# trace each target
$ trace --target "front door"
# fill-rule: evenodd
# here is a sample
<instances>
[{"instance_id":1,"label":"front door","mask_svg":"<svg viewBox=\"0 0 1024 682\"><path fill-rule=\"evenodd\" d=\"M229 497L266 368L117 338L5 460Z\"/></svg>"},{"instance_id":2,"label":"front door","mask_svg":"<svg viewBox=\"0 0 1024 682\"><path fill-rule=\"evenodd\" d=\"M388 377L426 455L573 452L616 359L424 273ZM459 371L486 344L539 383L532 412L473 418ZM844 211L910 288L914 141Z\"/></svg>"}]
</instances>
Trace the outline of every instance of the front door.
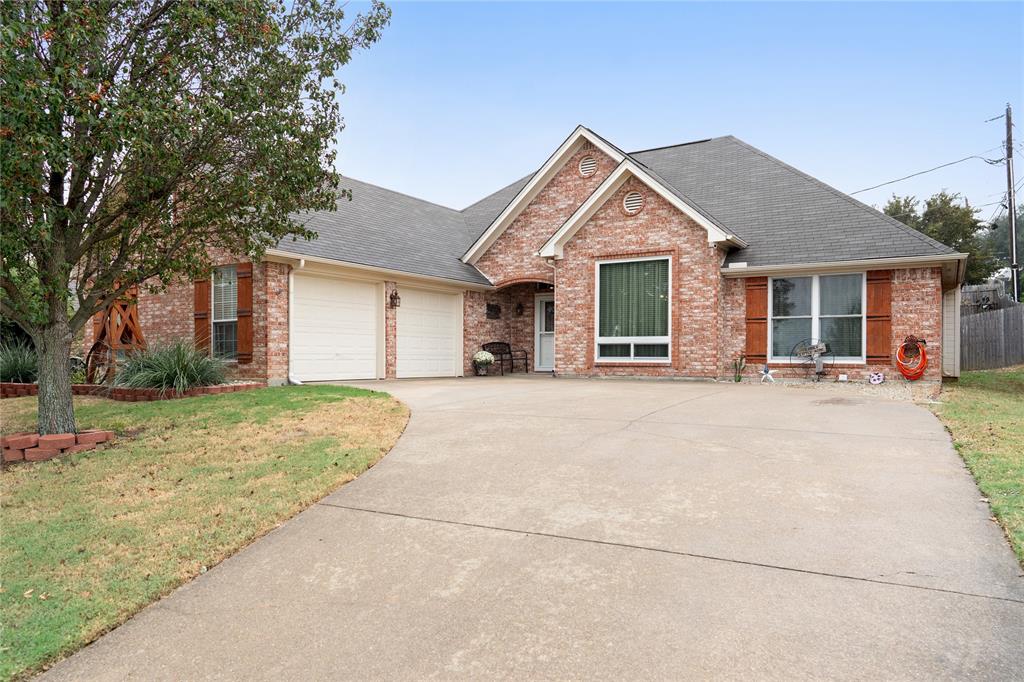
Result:
<instances>
[{"instance_id":1,"label":"front door","mask_svg":"<svg viewBox=\"0 0 1024 682\"><path fill-rule=\"evenodd\" d=\"M553 293L536 297L535 328L536 332L535 347L535 371L554 371L554 347L555 311Z\"/></svg>"}]
</instances>

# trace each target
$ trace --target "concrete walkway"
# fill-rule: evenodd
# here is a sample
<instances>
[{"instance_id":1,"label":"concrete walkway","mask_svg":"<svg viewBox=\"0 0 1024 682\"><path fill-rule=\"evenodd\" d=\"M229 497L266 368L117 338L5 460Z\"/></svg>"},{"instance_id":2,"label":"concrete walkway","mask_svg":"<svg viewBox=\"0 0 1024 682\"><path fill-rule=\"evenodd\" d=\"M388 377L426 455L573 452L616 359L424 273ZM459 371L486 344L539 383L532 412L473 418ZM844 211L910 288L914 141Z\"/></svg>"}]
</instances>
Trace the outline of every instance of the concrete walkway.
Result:
<instances>
[{"instance_id":1,"label":"concrete walkway","mask_svg":"<svg viewBox=\"0 0 1024 682\"><path fill-rule=\"evenodd\" d=\"M1024 667L1024 576L937 419L919 406L814 390L725 384L496 377L375 383L411 405L413 417L398 445L376 468L52 670L51 679L363 679L542 678L640 680L677 678L1018 679Z\"/></svg>"}]
</instances>

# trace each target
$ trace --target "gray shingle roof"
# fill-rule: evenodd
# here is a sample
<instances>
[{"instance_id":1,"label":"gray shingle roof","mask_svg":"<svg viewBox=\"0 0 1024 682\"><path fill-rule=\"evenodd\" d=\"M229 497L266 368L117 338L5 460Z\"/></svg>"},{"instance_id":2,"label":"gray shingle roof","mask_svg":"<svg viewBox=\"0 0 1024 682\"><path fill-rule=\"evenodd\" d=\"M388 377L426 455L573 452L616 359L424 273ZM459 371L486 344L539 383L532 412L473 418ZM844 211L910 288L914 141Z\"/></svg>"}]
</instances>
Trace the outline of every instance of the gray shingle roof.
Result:
<instances>
[{"instance_id":1,"label":"gray shingle roof","mask_svg":"<svg viewBox=\"0 0 1024 682\"><path fill-rule=\"evenodd\" d=\"M690 144L632 153L634 159L656 171L662 180L691 200L747 243L748 247L730 252L727 262L745 262L750 266L775 265L953 254L953 250L733 137L727 136Z\"/></svg>"},{"instance_id":2,"label":"gray shingle roof","mask_svg":"<svg viewBox=\"0 0 1024 682\"><path fill-rule=\"evenodd\" d=\"M757 266L954 254L953 250L729 135L688 144L629 153L629 157L647 168L653 177L720 226L749 244L730 253L725 263L742 262ZM311 212L297 215L295 219L318 233L319 238L311 242L284 240L277 247L285 252L485 285L490 282L475 268L459 259L531 178L532 173L459 211L346 177L341 185L352 189L353 200L339 199L335 212Z\"/></svg>"},{"instance_id":3,"label":"gray shingle roof","mask_svg":"<svg viewBox=\"0 0 1024 682\"><path fill-rule=\"evenodd\" d=\"M429 276L482 284L490 283L475 267L461 262L460 258L480 231L468 224L462 212L346 177L342 179L341 186L352 189L352 200L339 198L336 211L307 212L296 215L295 220L318 233L318 238L312 241L285 239L277 245L280 250L306 256L311 256Z\"/></svg>"},{"instance_id":4,"label":"gray shingle roof","mask_svg":"<svg viewBox=\"0 0 1024 682\"><path fill-rule=\"evenodd\" d=\"M467 224L474 233L471 240L467 243L464 250L459 254L460 258L472 244L487 228L491 223L508 205L535 174L530 174L465 208L462 212Z\"/></svg>"}]
</instances>

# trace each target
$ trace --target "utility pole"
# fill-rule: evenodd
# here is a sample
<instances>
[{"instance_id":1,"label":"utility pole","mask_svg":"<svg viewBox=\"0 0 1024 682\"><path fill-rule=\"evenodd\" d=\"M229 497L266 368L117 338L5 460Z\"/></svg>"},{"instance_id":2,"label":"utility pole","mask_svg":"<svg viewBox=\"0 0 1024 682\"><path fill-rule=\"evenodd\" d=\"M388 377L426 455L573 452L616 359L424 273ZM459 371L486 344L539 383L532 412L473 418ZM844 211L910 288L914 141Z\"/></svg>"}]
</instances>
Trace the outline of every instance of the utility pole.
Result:
<instances>
[{"instance_id":1,"label":"utility pole","mask_svg":"<svg viewBox=\"0 0 1024 682\"><path fill-rule=\"evenodd\" d=\"M1011 105L1007 103L1005 114L1006 132L1006 148L1008 217L1009 236L1010 242L1009 246L1011 277L1013 297L1015 302L1021 302L1020 293L1019 266L1017 258L1016 217L1016 204L1014 182L1013 155L1013 142L1012 138L1013 130Z\"/></svg>"}]
</instances>

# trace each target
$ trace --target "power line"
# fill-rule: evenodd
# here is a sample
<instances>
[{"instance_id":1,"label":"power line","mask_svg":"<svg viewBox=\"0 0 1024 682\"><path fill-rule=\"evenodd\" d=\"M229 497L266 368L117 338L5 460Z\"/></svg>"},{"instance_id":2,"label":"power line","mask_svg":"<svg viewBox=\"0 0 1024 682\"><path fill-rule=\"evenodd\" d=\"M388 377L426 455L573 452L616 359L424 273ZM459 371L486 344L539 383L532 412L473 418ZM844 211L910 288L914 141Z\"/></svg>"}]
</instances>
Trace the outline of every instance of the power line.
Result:
<instances>
[{"instance_id":1,"label":"power line","mask_svg":"<svg viewBox=\"0 0 1024 682\"><path fill-rule=\"evenodd\" d=\"M994 160L985 158L980 155L992 151L1003 148L1001 145L970 156L969 156L928 169L921 171L899 178L885 182L849 193L850 195L854 195L908 179L967 161L973 159L979 159L993 165L1002 162L1002 159Z\"/></svg>"}]
</instances>

